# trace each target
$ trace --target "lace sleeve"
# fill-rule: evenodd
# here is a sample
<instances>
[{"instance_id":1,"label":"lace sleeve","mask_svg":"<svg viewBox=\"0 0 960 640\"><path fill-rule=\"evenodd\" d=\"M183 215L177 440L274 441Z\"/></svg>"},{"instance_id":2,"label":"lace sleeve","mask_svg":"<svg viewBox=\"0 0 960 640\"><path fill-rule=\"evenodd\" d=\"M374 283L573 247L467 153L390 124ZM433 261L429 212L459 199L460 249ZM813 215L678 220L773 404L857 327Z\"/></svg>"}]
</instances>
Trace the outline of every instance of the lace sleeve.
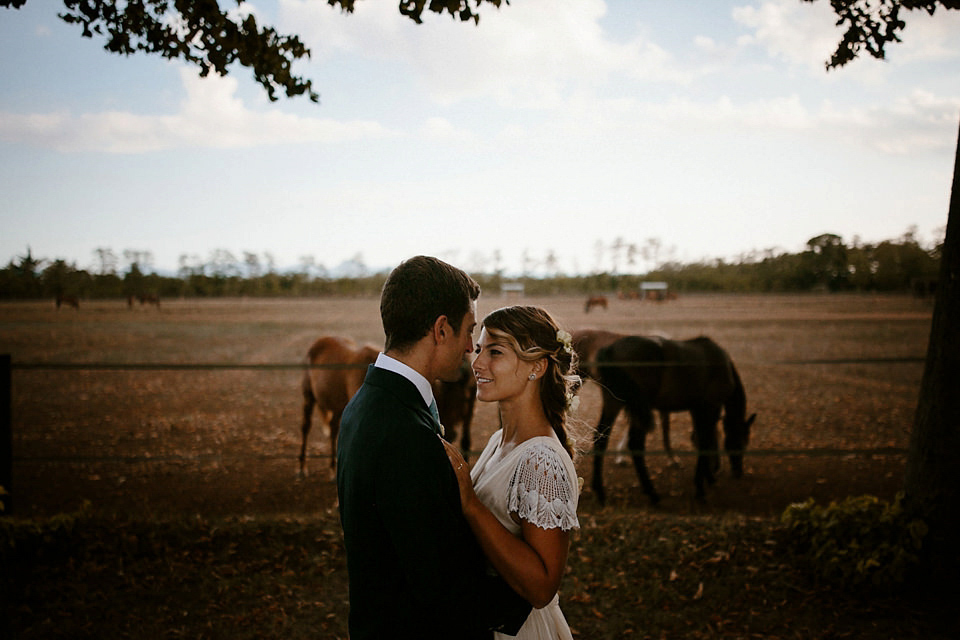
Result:
<instances>
[{"instance_id":1,"label":"lace sleeve","mask_svg":"<svg viewBox=\"0 0 960 640\"><path fill-rule=\"evenodd\" d=\"M522 457L515 470L508 487L508 510L523 519L544 529L561 528L565 531L574 528L580 528L576 511L578 498L578 490L577 479L570 477L559 452L547 445L538 443L530 448Z\"/></svg>"}]
</instances>

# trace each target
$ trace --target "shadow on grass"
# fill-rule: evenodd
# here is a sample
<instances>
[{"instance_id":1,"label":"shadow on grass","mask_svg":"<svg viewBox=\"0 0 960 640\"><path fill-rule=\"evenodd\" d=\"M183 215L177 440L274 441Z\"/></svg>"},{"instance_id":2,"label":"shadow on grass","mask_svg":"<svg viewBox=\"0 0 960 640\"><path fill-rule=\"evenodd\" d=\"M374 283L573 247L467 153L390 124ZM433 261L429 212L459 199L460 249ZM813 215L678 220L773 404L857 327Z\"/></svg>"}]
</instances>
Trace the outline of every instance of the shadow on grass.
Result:
<instances>
[{"instance_id":1,"label":"shadow on grass","mask_svg":"<svg viewBox=\"0 0 960 640\"><path fill-rule=\"evenodd\" d=\"M345 559L336 509L329 509L314 516L150 521L104 518L88 511L41 521L0 520L2 563L0 636L8 638L346 638L348 605ZM775 519L738 516L684 516L608 508L583 514L581 529L574 537L561 593L562 607L577 638L955 638L960 628L951 597L927 593L851 593L814 582L799 559L784 548L782 529Z\"/></svg>"}]
</instances>

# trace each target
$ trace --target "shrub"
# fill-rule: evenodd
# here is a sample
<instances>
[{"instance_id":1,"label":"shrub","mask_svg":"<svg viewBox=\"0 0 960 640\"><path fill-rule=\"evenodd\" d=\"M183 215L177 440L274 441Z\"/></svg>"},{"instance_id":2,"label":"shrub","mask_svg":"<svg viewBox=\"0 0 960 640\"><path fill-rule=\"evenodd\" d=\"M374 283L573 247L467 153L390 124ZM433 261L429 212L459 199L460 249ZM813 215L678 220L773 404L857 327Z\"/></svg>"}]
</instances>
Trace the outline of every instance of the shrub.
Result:
<instances>
[{"instance_id":1,"label":"shrub","mask_svg":"<svg viewBox=\"0 0 960 640\"><path fill-rule=\"evenodd\" d=\"M83 544L75 534L78 525L89 520L91 509L90 501L85 501L77 511L65 514L58 514L44 519L26 519L5 517L0 520L0 570L8 570L16 563L31 563L40 557L57 558L68 558L82 551Z\"/></svg>"},{"instance_id":2,"label":"shrub","mask_svg":"<svg viewBox=\"0 0 960 640\"><path fill-rule=\"evenodd\" d=\"M787 528L788 544L811 562L810 568L817 577L843 587L856 587L871 586L887 590L903 585L920 560L919 554L928 528L922 520L908 518L903 509L903 493L890 503L869 495L850 497L840 503L832 502L827 508L816 505L813 499L789 506L782 515L781 521Z\"/></svg>"}]
</instances>

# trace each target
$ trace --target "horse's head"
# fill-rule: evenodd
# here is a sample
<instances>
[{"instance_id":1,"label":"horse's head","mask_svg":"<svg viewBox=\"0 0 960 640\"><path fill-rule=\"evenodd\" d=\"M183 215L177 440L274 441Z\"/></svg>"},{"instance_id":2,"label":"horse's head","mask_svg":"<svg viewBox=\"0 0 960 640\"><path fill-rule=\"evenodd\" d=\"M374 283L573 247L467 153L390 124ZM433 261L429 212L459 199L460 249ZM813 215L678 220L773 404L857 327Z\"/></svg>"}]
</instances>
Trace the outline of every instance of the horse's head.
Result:
<instances>
[{"instance_id":1,"label":"horse's head","mask_svg":"<svg viewBox=\"0 0 960 640\"><path fill-rule=\"evenodd\" d=\"M750 429L756 417L755 412L746 418L743 414L732 414L724 412L725 449L729 456L733 477L740 478L743 474L743 453L746 449L749 442Z\"/></svg>"}]
</instances>

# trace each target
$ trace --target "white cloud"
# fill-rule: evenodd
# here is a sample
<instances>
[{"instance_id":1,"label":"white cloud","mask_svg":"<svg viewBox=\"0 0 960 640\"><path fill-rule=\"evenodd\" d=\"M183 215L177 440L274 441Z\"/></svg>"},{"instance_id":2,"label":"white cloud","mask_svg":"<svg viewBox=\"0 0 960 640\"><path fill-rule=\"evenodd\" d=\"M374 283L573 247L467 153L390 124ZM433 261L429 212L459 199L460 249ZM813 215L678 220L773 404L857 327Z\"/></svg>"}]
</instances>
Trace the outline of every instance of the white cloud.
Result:
<instances>
[{"instance_id":1,"label":"white cloud","mask_svg":"<svg viewBox=\"0 0 960 640\"><path fill-rule=\"evenodd\" d=\"M827 1L807 3L794 0L766 0L757 7L745 6L735 8L732 13L735 20L755 31L752 35L741 39L741 44L755 44L765 48L771 57L822 72L825 63L836 49L845 28L836 26L837 17ZM931 16L922 10L901 11L900 16L907 25L901 33L902 43L889 43L886 48L886 59L900 63L946 60L960 56L960 12L941 9ZM859 57L865 61L871 56L863 51Z\"/></svg>"},{"instance_id":2,"label":"white cloud","mask_svg":"<svg viewBox=\"0 0 960 640\"><path fill-rule=\"evenodd\" d=\"M237 84L235 78L214 76L199 78L194 70L183 68L181 75L186 94L178 113L171 115L140 115L117 111L75 115L64 112L41 114L0 113L0 141L40 146L66 152L142 153L185 148L249 148L264 145L311 143L332 144L354 140L388 137L395 134L373 121L339 122L331 119L302 117L273 110L251 111L235 95Z\"/></svg>"},{"instance_id":3,"label":"white cloud","mask_svg":"<svg viewBox=\"0 0 960 640\"><path fill-rule=\"evenodd\" d=\"M502 146L520 149L544 148L556 151L561 144L569 148L593 148L603 139L609 144L656 138L678 140L693 137L709 140L719 134L753 138L779 136L786 141L800 136L807 141L818 140L825 144L851 145L886 155L937 153L951 150L956 142L957 116L960 111L960 96L946 97L917 90L890 103L877 102L871 105L839 105L827 99L810 104L797 94L766 99L750 100L738 95L724 95L705 100L679 96L659 101L635 99L573 101L561 119L543 122L536 128L519 129L512 127L499 137Z\"/></svg>"},{"instance_id":4,"label":"white cloud","mask_svg":"<svg viewBox=\"0 0 960 640\"><path fill-rule=\"evenodd\" d=\"M342 16L324 4L309 0L281 0L281 23L288 29L295 26L314 53L314 63L327 64L338 55L358 56L404 64L435 100L443 104L483 97L494 97L502 105L550 108L562 103L564 91L581 86L596 86L614 73L649 82L688 83L693 76L681 68L665 49L639 37L627 43L615 43L605 35L599 23L606 13L606 4L600 0L527 0L497 10L491 7L482 11L479 27L429 13L420 26L398 15L395 3L358 3L354 15Z\"/></svg>"},{"instance_id":5,"label":"white cloud","mask_svg":"<svg viewBox=\"0 0 960 640\"><path fill-rule=\"evenodd\" d=\"M757 6L734 7L732 15L736 21L754 30L752 36L740 38L741 45L754 44L764 48L771 57L823 73L824 63L828 59L843 35L835 25L836 19L828 2L801 3L797 0L768 0Z\"/></svg>"},{"instance_id":6,"label":"white cloud","mask_svg":"<svg viewBox=\"0 0 960 640\"><path fill-rule=\"evenodd\" d=\"M439 117L429 117L420 128L418 138L424 138L444 143L475 148L482 146L482 142L476 134L470 131L457 127L447 119Z\"/></svg>"},{"instance_id":7,"label":"white cloud","mask_svg":"<svg viewBox=\"0 0 960 640\"><path fill-rule=\"evenodd\" d=\"M960 57L960 11L947 11L941 7L932 17L922 10L901 13L901 17L907 24L901 36L903 43L894 43L887 46L887 56L894 63L907 63L951 60Z\"/></svg>"}]
</instances>

